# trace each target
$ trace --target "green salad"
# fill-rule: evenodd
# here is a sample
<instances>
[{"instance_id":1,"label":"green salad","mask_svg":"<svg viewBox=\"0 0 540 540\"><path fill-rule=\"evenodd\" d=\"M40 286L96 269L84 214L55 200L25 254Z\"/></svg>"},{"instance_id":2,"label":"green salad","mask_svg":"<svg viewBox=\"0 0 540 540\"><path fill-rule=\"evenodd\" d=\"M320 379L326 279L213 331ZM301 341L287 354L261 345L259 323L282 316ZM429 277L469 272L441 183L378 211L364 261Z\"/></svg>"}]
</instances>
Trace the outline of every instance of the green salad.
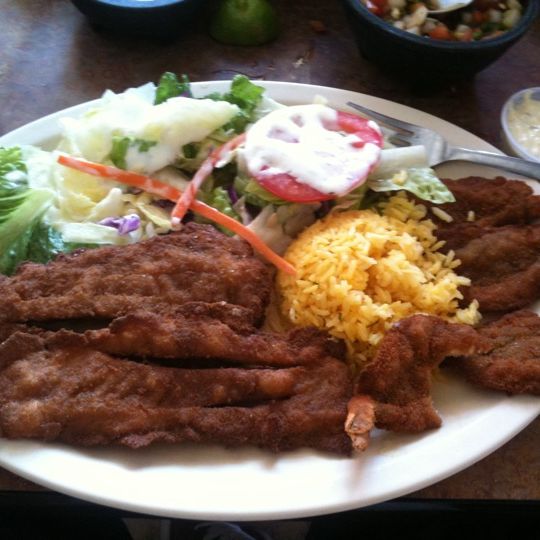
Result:
<instances>
[{"instance_id":1,"label":"green salad","mask_svg":"<svg viewBox=\"0 0 540 540\"><path fill-rule=\"evenodd\" d=\"M385 142L378 127L371 122L332 110L320 101L306 108L288 107L271 99L262 87L243 76L236 76L226 92L194 96L189 78L165 72L156 86L152 83L117 94L107 90L97 105L80 116L62 118L59 124L60 140L52 152L30 146L0 147L0 272L10 276L23 261L45 263L61 253L104 245L123 245L168 232L173 228L172 214L176 196L185 191L193 180L202 179L195 196L198 206L215 210L198 212L193 205L185 219L216 223L227 234L251 231L262 242L279 255L301 230L332 209L365 207L388 192L405 189L422 199L437 203L453 201L452 195L427 165L422 147L393 148ZM294 140L295 121L300 139L308 134L308 143L318 159L332 154L333 145L341 151L346 150L348 168L344 173L345 190L334 190L321 184L307 185L295 167L309 175L317 164L303 151L302 140ZM365 164L353 164L355 146L365 154ZM289 143L295 143L295 151L286 159L278 153ZM80 166L66 166L58 161L63 156L76 161ZM333 180L330 168L322 176L325 182ZM318 121L314 129L299 124ZM296 164L286 165L293 155L298 157ZM330 167L337 162L331 155L327 160ZM125 178L136 179L138 183L126 183Z\"/></svg>"}]
</instances>

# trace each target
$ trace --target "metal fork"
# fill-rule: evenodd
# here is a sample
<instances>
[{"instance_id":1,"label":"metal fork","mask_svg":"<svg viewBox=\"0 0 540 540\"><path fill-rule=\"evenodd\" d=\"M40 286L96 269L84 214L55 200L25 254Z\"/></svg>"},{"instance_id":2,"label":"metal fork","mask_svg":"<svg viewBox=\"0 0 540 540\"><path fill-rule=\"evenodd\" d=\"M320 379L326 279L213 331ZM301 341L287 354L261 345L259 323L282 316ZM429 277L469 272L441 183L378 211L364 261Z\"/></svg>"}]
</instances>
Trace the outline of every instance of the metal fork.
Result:
<instances>
[{"instance_id":1,"label":"metal fork","mask_svg":"<svg viewBox=\"0 0 540 540\"><path fill-rule=\"evenodd\" d=\"M376 121L385 127L390 128L391 132L388 141L398 146L421 145L425 147L428 161L431 167L449 161L462 160L476 163L482 165L495 167L533 179L540 180L540 163L490 152L467 149L451 145L444 137L433 130L390 117L352 102L346 104L362 113L363 115Z\"/></svg>"}]
</instances>

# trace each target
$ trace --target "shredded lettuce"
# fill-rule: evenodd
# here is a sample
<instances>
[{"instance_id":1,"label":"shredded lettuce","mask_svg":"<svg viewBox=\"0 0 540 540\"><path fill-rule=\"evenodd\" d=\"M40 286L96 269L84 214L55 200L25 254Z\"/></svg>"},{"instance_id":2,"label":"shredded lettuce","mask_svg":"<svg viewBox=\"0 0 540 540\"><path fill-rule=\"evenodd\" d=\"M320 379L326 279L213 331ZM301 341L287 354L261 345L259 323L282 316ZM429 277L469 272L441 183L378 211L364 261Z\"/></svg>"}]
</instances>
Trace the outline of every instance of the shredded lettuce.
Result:
<instances>
[{"instance_id":1,"label":"shredded lettuce","mask_svg":"<svg viewBox=\"0 0 540 540\"><path fill-rule=\"evenodd\" d=\"M232 201L226 189L220 186L219 186L206 193L205 192L203 197L205 203L215 208L224 214L240 222L241 220L237 212L234 210ZM218 226L218 228L228 235L232 235L231 231L224 227ZM209 222L197 216L196 219L199 222Z\"/></svg>"},{"instance_id":2,"label":"shredded lettuce","mask_svg":"<svg viewBox=\"0 0 540 540\"><path fill-rule=\"evenodd\" d=\"M28 185L28 171L19 146L10 148L0 148L0 273L10 275L14 272L20 263L24 261L47 262L55 257L58 253L71 250L78 246L69 246L62 241L61 236L42 221L43 216L53 199L53 192L47 189L31 189Z\"/></svg>"},{"instance_id":3,"label":"shredded lettuce","mask_svg":"<svg viewBox=\"0 0 540 540\"><path fill-rule=\"evenodd\" d=\"M189 79L185 74L181 76L181 80L179 81L176 75L170 72L165 72L160 79L156 91L154 104L159 104L167 100L172 97L183 96L190 97L192 96Z\"/></svg>"},{"instance_id":4,"label":"shredded lettuce","mask_svg":"<svg viewBox=\"0 0 540 540\"><path fill-rule=\"evenodd\" d=\"M148 152L148 150L157 144L157 141L153 141L130 137L124 136L112 136L112 148L109 157L113 164L119 168L123 169L127 169L127 162L126 157L129 149L134 148L139 152Z\"/></svg>"},{"instance_id":5,"label":"shredded lettuce","mask_svg":"<svg viewBox=\"0 0 540 540\"><path fill-rule=\"evenodd\" d=\"M189 143L183 146L180 154L175 161L174 166L188 173L195 173L200 167L204 160L208 158L211 153L217 146L221 146L222 142L214 139L212 135L200 142Z\"/></svg>"},{"instance_id":6,"label":"shredded lettuce","mask_svg":"<svg viewBox=\"0 0 540 540\"><path fill-rule=\"evenodd\" d=\"M273 250L279 254L283 254L296 236L304 229L316 221L316 212L320 208L320 204L316 203L312 204L295 204L284 206L275 207L270 204L266 205L258 215L249 223L248 227L256 234Z\"/></svg>"},{"instance_id":7,"label":"shredded lettuce","mask_svg":"<svg viewBox=\"0 0 540 540\"><path fill-rule=\"evenodd\" d=\"M232 202L226 190L222 187L216 187L212 191L207 199L207 203L217 209L221 212L239 221L239 215L233 210L232 206Z\"/></svg>"},{"instance_id":8,"label":"shredded lettuce","mask_svg":"<svg viewBox=\"0 0 540 540\"><path fill-rule=\"evenodd\" d=\"M22 150L18 147L14 147L8 148L0 147L0 195L3 199L5 195L9 194L13 196L18 193L26 189L27 182L26 178L27 172L26 166L22 158Z\"/></svg>"},{"instance_id":9,"label":"shredded lettuce","mask_svg":"<svg viewBox=\"0 0 540 540\"><path fill-rule=\"evenodd\" d=\"M192 159L196 157L199 151L200 146L195 143L189 143L185 145L184 145L182 149L182 154L184 158L188 159Z\"/></svg>"},{"instance_id":10,"label":"shredded lettuce","mask_svg":"<svg viewBox=\"0 0 540 540\"><path fill-rule=\"evenodd\" d=\"M455 197L442 181L437 177L433 169L426 167L424 168L413 168L405 169L395 174L391 178L383 179L372 179L368 180L367 185L372 191L379 192L398 191L403 190L408 191L420 198L424 200L439 204L451 202L455 202Z\"/></svg>"},{"instance_id":11,"label":"shredded lettuce","mask_svg":"<svg viewBox=\"0 0 540 540\"><path fill-rule=\"evenodd\" d=\"M97 223L85 222L59 222L54 225L67 245L83 245L87 246L112 245L124 245L140 239L140 229L132 233L125 235L119 235L115 228Z\"/></svg>"},{"instance_id":12,"label":"shredded lettuce","mask_svg":"<svg viewBox=\"0 0 540 540\"><path fill-rule=\"evenodd\" d=\"M1 271L7 275L11 275L17 268L19 264L25 261L30 261L45 264L52 260L61 253L68 253L81 248L93 248L96 244L65 242L60 233L53 228L38 220L34 220L31 226L18 238L16 242L12 243L9 250L0 257L0 265Z\"/></svg>"},{"instance_id":13,"label":"shredded lettuce","mask_svg":"<svg viewBox=\"0 0 540 540\"><path fill-rule=\"evenodd\" d=\"M218 101L226 101L239 107L239 110L233 119L222 128L225 130L231 130L237 133L241 133L245 131L247 125L256 120L256 112L263 99L264 88L256 85L243 75L236 75L232 81L230 91L223 94L213 93L205 97L211 99Z\"/></svg>"},{"instance_id":14,"label":"shredded lettuce","mask_svg":"<svg viewBox=\"0 0 540 540\"><path fill-rule=\"evenodd\" d=\"M63 119L64 135L60 149L88 159L154 175L183 190L190 177L213 150L272 110L283 106L265 96L265 90L244 76L236 76L228 91L193 100L188 76L163 73L157 87L129 90L121 94L106 93L100 105L80 118ZM53 153L45 152L33 156L16 147L0 149L0 272L10 275L23 260L46 263L61 252L68 252L76 248L107 244L122 245L171 230L170 207L146 193L133 192L97 178L57 166ZM437 203L453 202L455 198L428 165L423 146L383 149L380 162L364 184L342 198L320 205L293 204L272 194L252 179L243 163L241 150L229 153L230 162L220 165L205 182L198 195L203 201L227 215L248 225L281 252L296 234L334 204L334 209L365 208L373 205L389 192L405 190L422 199ZM132 225L125 235L120 235L111 225L122 227L128 220Z\"/></svg>"},{"instance_id":15,"label":"shredded lettuce","mask_svg":"<svg viewBox=\"0 0 540 540\"><path fill-rule=\"evenodd\" d=\"M234 180L234 187L238 194L245 197L246 203L263 208L269 204L278 205L290 204L290 201L286 201L274 195L262 187L253 179L239 173Z\"/></svg>"},{"instance_id":16,"label":"shredded lettuce","mask_svg":"<svg viewBox=\"0 0 540 540\"><path fill-rule=\"evenodd\" d=\"M380 199L380 195L374 192L369 190L367 182L366 182L361 185L349 193L337 199L336 198L334 209L342 211L349 210L356 210L368 208L371 206L374 201L373 195Z\"/></svg>"},{"instance_id":17,"label":"shredded lettuce","mask_svg":"<svg viewBox=\"0 0 540 540\"><path fill-rule=\"evenodd\" d=\"M117 165L136 172L151 174L169 165L174 165L186 144L202 142L232 120L238 112L238 107L225 101L218 101L207 99L193 99L181 96L173 98L156 105L151 104L144 98L133 92L126 91L120 94L109 93L103 98L98 106L81 117L75 118L61 118L63 136L59 150L99 163L107 163L113 160Z\"/></svg>"}]
</instances>

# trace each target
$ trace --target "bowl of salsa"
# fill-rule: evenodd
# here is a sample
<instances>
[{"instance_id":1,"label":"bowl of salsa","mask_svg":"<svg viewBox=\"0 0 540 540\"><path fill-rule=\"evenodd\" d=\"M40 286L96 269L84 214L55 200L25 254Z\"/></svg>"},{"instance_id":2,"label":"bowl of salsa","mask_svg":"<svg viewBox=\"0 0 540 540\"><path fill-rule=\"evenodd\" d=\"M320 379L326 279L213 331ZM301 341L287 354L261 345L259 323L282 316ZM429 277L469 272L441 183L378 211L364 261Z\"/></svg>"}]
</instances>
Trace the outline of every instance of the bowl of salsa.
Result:
<instances>
[{"instance_id":1,"label":"bowl of salsa","mask_svg":"<svg viewBox=\"0 0 540 540\"><path fill-rule=\"evenodd\" d=\"M357 41L361 53L364 57L377 63L384 68L412 78L428 79L452 79L469 77L493 63L528 31L539 13L539 2L532 0L475 0L469 5L456 11L442 14L434 14L429 10L436 9L436 0L413 1L409 0L343 0L350 24Z\"/></svg>"}]
</instances>

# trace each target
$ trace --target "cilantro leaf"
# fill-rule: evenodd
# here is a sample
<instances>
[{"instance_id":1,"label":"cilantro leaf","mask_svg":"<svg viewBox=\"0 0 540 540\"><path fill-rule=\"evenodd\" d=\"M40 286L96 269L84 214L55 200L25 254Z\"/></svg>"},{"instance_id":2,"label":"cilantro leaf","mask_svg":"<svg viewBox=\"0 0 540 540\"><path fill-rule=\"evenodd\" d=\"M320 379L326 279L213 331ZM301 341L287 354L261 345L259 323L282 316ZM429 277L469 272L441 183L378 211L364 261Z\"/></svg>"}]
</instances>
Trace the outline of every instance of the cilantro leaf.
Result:
<instances>
[{"instance_id":1,"label":"cilantro leaf","mask_svg":"<svg viewBox=\"0 0 540 540\"><path fill-rule=\"evenodd\" d=\"M261 101L264 93L264 88L256 85L243 75L238 75L233 78L230 90L224 94L214 93L206 96L206 98L218 101L226 101L239 107L239 113L223 128L232 130L236 133L242 133L248 124L254 121L254 112Z\"/></svg>"},{"instance_id":2,"label":"cilantro leaf","mask_svg":"<svg viewBox=\"0 0 540 540\"><path fill-rule=\"evenodd\" d=\"M185 75L182 75L180 82L174 73L170 72L165 72L161 77L157 88L154 103L156 105L164 102L173 97L182 96L192 97L189 78Z\"/></svg>"}]
</instances>

